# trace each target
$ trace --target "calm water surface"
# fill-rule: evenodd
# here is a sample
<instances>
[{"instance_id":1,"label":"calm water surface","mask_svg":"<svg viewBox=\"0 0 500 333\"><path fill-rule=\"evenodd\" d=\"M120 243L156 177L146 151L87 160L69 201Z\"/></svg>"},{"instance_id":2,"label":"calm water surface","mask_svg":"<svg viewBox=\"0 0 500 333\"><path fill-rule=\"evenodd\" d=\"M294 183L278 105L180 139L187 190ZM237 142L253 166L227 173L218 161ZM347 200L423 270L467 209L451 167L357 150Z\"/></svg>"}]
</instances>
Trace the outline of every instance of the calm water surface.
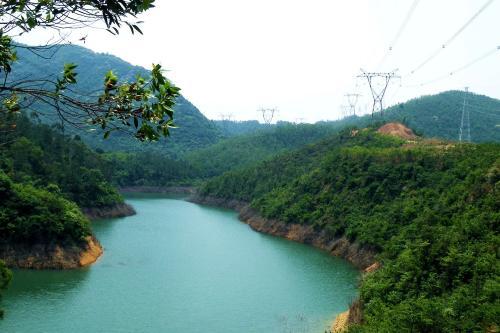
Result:
<instances>
[{"instance_id":1,"label":"calm water surface","mask_svg":"<svg viewBox=\"0 0 500 333\"><path fill-rule=\"evenodd\" d=\"M132 217L94 222L94 230L105 249L105 255L90 268L71 271L15 271L15 279L3 302L6 313L5 319L0 321L0 332L200 332L207 333L243 332L303 332L322 333L337 313L344 311L356 294L358 272L346 262L308 246L257 233L238 220L235 212L200 206L177 199L142 197L128 199L139 213Z\"/></svg>"}]
</instances>

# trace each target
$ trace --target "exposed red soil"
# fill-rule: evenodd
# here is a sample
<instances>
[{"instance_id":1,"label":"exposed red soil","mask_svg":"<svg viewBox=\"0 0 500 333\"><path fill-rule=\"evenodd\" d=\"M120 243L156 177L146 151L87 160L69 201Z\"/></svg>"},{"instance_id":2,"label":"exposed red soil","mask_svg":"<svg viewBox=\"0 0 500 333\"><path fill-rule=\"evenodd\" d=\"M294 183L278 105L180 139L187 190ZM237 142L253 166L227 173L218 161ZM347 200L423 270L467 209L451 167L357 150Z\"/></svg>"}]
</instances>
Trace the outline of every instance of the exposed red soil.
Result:
<instances>
[{"instance_id":1,"label":"exposed red soil","mask_svg":"<svg viewBox=\"0 0 500 333\"><path fill-rule=\"evenodd\" d=\"M383 126L379 128L377 132L382 134L389 135L401 138L406 140L410 140L418 138L417 137L413 132L412 130L400 123L396 123L395 122L391 123L388 123Z\"/></svg>"}]
</instances>

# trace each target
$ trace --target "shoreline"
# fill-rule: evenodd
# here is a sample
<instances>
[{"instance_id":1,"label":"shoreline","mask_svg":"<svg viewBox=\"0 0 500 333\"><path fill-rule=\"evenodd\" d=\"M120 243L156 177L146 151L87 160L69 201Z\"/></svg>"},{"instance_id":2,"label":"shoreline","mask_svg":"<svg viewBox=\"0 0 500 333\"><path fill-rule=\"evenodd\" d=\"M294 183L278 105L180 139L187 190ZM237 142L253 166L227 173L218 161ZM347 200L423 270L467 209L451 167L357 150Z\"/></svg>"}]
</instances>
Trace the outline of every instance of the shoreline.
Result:
<instances>
[{"instance_id":1,"label":"shoreline","mask_svg":"<svg viewBox=\"0 0 500 333\"><path fill-rule=\"evenodd\" d=\"M182 194L195 195L196 191L195 187L189 186L168 186L164 187L160 186L128 186L124 187L118 188L119 192L123 194L143 193L154 194Z\"/></svg>"},{"instance_id":2,"label":"shoreline","mask_svg":"<svg viewBox=\"0 0 500 333\"><path fill-rule=\"evenodd\" d=\"M104 207L91 207L89 208L85 207L81 208L82 213L89 219L93 220L125 217L135 215L136 213L135 209L130 205L124 202L122 203L118 203L112 206Z\"/></svg>"},{"instance_id":3,"label":"shoreline","mask_svg":"<svg viewBox=\"0 0 500 333\"><path fill-rule=\"evenodd\" d=\"M247 224L255 231L287 239L293 241L310 245L325 251L334 256L342 258L348 261L356 267L364 272L372 271L378 265L375 259L376 252L372 249L362 246L355 242L350 242L345 236L339 237L332 237L328 235L323 231L317 231L311 226L296 224L289 224L276 220L271 220L264 218L247 203L235 200L229 200L211 197L202 197L195 195L188 198L187 201L203 205L212 206L234 210L240 213L238 217L243 223Z\"/></svg>"},{"instance_id":4,"label":"shoreline","mask_svg":"<svg viewBox=\"0 0 500 333\"><path fill-rule=\"evenodd\" d=\"M45 270L43 269L58 270L75 269L87 267L96 262L103 254L103 248L97 239L93 236L89 236L85 239L85 243L80 246L76 245L64 246L53 244L16 245L4 245L0 246L0 259L4 261L9 268L22 269Z\"/></svg>"},{"instance_id":5,"label":"shoreline","mask_svg":"<svg viewBox=\"0 0 500 333\"><path fill-rule=\"evenodd\" d=\"M361 270L362 274L370 273L375 271L380 267L380 263L375 260L376 252L372 249L360 246L357 242L352 243L345 236L339 237L330 237L323 231L316 231L313 227L296 224L287 224L281 221L275 220L271 220L264 218L247 203L235 200L230 200L212 197L202 197L195 194L187 199L187 201L198 204L229 209L239 212L239 220L248 225L255 231L283 238L300 243L307 244L325 251L331 255L342 258L348 261L356 267ZM359 301L355 301L346 311L336 315L332 322L330 329L331 333L340 333L346 331L350 324L360 323L362 315L362 309Z\"/></svg>"}]
</instances>

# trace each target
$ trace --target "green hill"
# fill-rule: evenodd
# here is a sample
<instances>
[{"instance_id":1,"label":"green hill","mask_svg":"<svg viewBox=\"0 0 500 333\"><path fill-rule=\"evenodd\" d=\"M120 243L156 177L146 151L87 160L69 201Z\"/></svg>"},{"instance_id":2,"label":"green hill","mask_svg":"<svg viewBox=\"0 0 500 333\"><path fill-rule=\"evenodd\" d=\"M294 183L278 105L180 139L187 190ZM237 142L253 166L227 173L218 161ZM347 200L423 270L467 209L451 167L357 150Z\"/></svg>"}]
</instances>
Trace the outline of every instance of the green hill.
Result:
<instances>
[{"instance_id":1,"label":"green hill","mask_svg":"<svg viewBox=\"0 0 500 333\"><path fill-rule=\"evenodd\" d=\"M360 302L362 309L362 324L352 327L353 332L453 332L480 331L499 326L500 311L498 295L500 270L498 253L500 210L500 144L475 144L453 145L431 141L421 141L408 145L403 140L379 134L371 129L357 132L344 131L324 141L241 170L228 172L207 182L200 190L201 196L250 202L253 209L265 218L312 227L317 232L324 232L331 240L343 236L365 248L376 250L381 267L377 272L367 274L361 284Z\"/></svg>"},{"instance_id":2,"label":"green hill","mask_svg":"<svg viewBox=\"0 0 500 333\"><path fill-rule=\"evenodd\" d=\"M449 91L435 95L423 96L389 108L385 111L383 117L376 113L373 118L369 116L348 118L358 127L363 127L375 120L384 122L393 121L402 122L424 136L450 140L458 141L465 94L463 91ZM466 99L466 109L470 113L471 136L472 142L500 142L500 100L468 92Z\"/></svg>"},{"instance_id":3,"label":"green hill","mask_svg":"<svg viewBox=\"0 0 500 333\"><path fill-rule=\"evenodd\" d=\"M33 123L26 116L21 116L15 122L16 126L15 130L3 134L0 140L0 168L15 182L30 184L42 188L55 186L65 198L77 203L81 207L109 207L124 201L118 193L106 180L102 172L106 163L99 155L88 148L78 137L74 138L62 135L47 125Z\"/></svg>"},{"instance_id":4,"label":"green hill","mask_svg":"<svg viewBox=\"0 0 500 333\"><path fill-rule=\"evenodd\" d=\"M83 94L87 94L103 86L104 74L111 69L123 81L132 80L137 74L148 75L147 70L141 67L134 66L112 55L96 53L88 49L73 45L63 45L62 47L45 50L40 50L35 54L22 48L17 49L19 61L15 63L13 71L14 75L8 78L13 81L25 78L47 78L47 73L53 73L52 79L61 72L65 63L77 63L78 82L74 90ZM79 130L66 126L66 133L78 134L89 145L94 148L99 148L106 151L139 151L146 150L160 151L171 156L175 156L191 150L208 146L218 141L221 134L219 129L210 121L190 102L181 96L177 101L175 122L178 128L172 130L171 138L150 144L141 143L125 134L119 133L114 133L106 140L102 139L102 135L98 135L94 132ZM45 105L35 105L33 108L42 113L41 119L45 122L58 123L58 119L54 115Z\"/></svg>"},{"instance_id":5,"label":"green hill","mask_svg":"<svg viewBox=\"0 0 500 333\"><path fill-rule=\"evenodd\" d=\"M194 179L204 179L223 174L224 172L249 166L311 143L317 142L329 137L347 127L359 127L374 126L390 120L399 120L412 126L417 132L427 137L435 137L453 140L457 140L463 103L463 92L447 92L432 96L425 96L387 110L383 116L348 117L340 121L295 125L283 122L270 126L259 125L258 122L214 122L228 138L222 139L214 145L188 152L177 161L165 157L148 155L121 157L114 156L110 159L116 162L118 172L114 174L115 183L125 186L130 185L141 185L160 186L182 184L192 184ZM496 108L500 109L500 101L483 96L468 94L468 104L471 109L471 135L473 140L499 142L500 129L492 119L496 119ZM487 111L473 114L472 107L480 106ZM152 163L140 163L144 160Z\"/></svg>"},{"instance_id":6,"label":"green hill","mask_svg":"<svg viewBox=\"0 0 500 333\"><path fill-rule=\"evenodd\" d=\"M204 178L219 175L226 171L235 169L250 165L269 158L285 151L303 146L309 143L318 141L338 131L340 125L335 123L329 124L317 124L319 125L305 124L295 125L287 123L282 124L252 133L244 135L237 136L223 140L212 146L189 153L184 158L195 170L200 178Z\"/></svg>"}]
</instances>

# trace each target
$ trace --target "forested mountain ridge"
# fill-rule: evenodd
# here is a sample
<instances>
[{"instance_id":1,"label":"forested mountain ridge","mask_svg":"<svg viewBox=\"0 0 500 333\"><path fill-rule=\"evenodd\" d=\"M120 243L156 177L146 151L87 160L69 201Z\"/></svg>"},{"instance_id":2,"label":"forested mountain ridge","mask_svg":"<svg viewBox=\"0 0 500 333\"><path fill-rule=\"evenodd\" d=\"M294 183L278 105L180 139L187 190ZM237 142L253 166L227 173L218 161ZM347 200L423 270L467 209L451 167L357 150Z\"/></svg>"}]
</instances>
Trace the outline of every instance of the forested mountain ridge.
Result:
<instances>
[{"instance_id":1,"label":"forested mountain ridge","mask_svg":"<svg viewBox=\"0 0 500 333\"><path fill-rule=\"evenodd\" d=\"M361 284L362 324L351 327L353 332L393 332L410 331L423 332L482 331L499 326L500 313L496 294L499 284L498 256L500 209L500 144L461 144L423 140L411 142L376 133L374 129L356 131L346 130L331 138L296 151L283 154L254 166L226 173L209 181L200 188L200 196L249 202L256 212L269 221L279 220L286 225L293 224L312 227L316 232L322 232L332 238L344 237L365 247L376 249L382 268L365 276Z\"/></svg>"},{"instance_id":2,"label":"forested mountain ridge","mask_svg":"<svg viewBox=\"0 0 500 333\"><path fill-rule=\"evenodd\" d=\"M62 72L65 63L73 63L77 65L77 85L72 89L80 94L86 95L104 86L104 76L110 69L117 75L120 81L129 81L139 74L143 76L149 75L148 71L144 68L132 65L117 57L107 54L96 53L86 48L74 45L61 45L63 46L39 50L35 53L24 48L18 48L18 61L14 63L12 73L9 77L10 81L22 80L28 78L44 79L49 78L54 79L57 74ZM214 143L220 138L221 134L219 129L198 110L195 106L182 96L179 96L175 108L175 116L174 120L178 128L172 129L170 138L153 143L142 143L125 133L115 132L106 140L96 131L89 132L90 128L86 130L77 130L66 125L66 133L78 134L89 146L107 151L135 151L150 150L159 151L170 156L176 156L190 150L205 147ZM47 122L58 123L53 110L47 110L46 106L33 107L42 114L42 119ZM56 73L51 76L47 78L47 73Z\"/></svg>"},{"instance_id":3,"label":"forested mountain ridge","mask_svg":"<svg viewBox=\"0 0 500 333\"><path fill-rule=\"evenodd\" d=\"M36 124L25 116L19 116L15 122L15 130L3 134L1 139L3 143L0 148L0 167L14 182L28 183L38 187L56 186L66 198L75 202L81 207L109 207L123 202L123 198L107 181L102 172L105 168L105 161L101 159L99 155L91 150L77 137L72 138L61 134L47 125L41 124Z\"/></svg>"},{"instance_id":4,"label":"forested mountain ridge","mask_svg":"<svg viewBox=\"0 0 500 333\"><path fill-rule=\"evenodd\" d=\"M263 125L256 122L236 122L226 121L217 123L223 133L230 136L210 146L188 152L177 161L166 157L150 155L146 150L138 159L132 155L126 156L121 153L108 157L116 162L117 172L114 176L115 183L124 186L146 185L155 186L188 185L200 180L223 174L224 172L244 168L311 143L318 142L334 135L346 127L372 127L390 120L398 120L411 125L420 134L429 138L444 138L457 142L464 98L464 92L447 92L432 96L425 96L388 109L383 116L379 115L359 117L349 117L339 121L310 124L296 124L281 122L271 125ZM481 106L489 111L471 113L471 135L473 140L500 142L500 128L496 124L496 106L500 111L500 101L486 97L469 93L467 97L468 105ZM465 128L463 139L467 138ZM142 164L141 161L150 161Z\"/></svg>"},{"instance_id":5,"label":"forested mountain ridge","mask_svg":"<svg viewBox=\"0 0 500 333\"><path fill-rule=\"evenodd\" d=\"M237 169L272 157L278 154L312 143L319 141L332 135L347 127L359 127L373 126L391 121L399 121L408 125L421 135L428 138L436 138L454 141L458 141L464 100L466 98L466 112L469 107L471 128L471 137L473 142L500 142L500 127L496 124L500 122L500 101L484 96L468 93L465 97L464 92L456 91L450 91L431 96L424 96L387 109L383 115L379 114L356 117L349 117L338 121L324 122L319 122L315 124L300 124L296 125L284 122L274 125L260 127L251 122L238 123L226 121L218 122L218 126L225 127L227 132L235 136L220 141L214 145L187 154L184 158L203 177L210 177L219 175L226 171ZM255 132L244 132L249 126L254 126ZM463 141L467 139L466 131L464 127ZM236 133L247 133L241 135Z\"/></svg>"},{"instance_id":6,"label":"forested mountain ridge","mask_svg":"<svg viewBox=\"0 0 500 333\"><path fill-rule=\"evenodd\" d=\"M369 115L360 117L351 117L338 121L319 122L315 125L333 127L337 130L346 126L364 127L375 121L401 121L427 137L435 137L450 140L458 140L464 97L470 114L471 136L473 142L483 142L500 141L500 127L497 126L500 121L500 101L488 97L470 93L466 97L462 91L448 91L437 95L420 97L384 110L384 115L376 114L373 118ZM266 126L255 121L210 121L193 105L180 95L176 108L175 122L179 127L172 130L171 138L147 145L118 132L111 135L109 139L105 140L94 132L81 131L77 133L89 146L107 151L154 151L163 153L172 158L179 158L188 153L211 146L225 137L253 135L258 132L287 125L286 124ZM14 80L30 77L46 77L46 73L61 73L64 63L69 61L78 65L77 89L83 93L93 91L103 85L104 74L111 68L121 80L130 80L137 74L147 75L146 69L132 65L112 55L96 53L83 47L72 45L64 45L57 49L39 51L47 58L40 67L40 57L22 48L18 50L19 61L14 64L14 75L9 79ZM76 133L70 127L66 127L67 133ZM313 142L306 139L304 143Z\"/></svg>"},{"instance_id":7,"label":"forested mountain ridge","mask_svg":"<svg viewBox=\"0 0 500 333\"><path fill-rule=\"evenodd\" d=\"M369 115L361 117L350 117L345 120L358 127L365 127L375 120L384 122L395 121L403 122L423 136L450 140L458 142L463 110L465 101L465 110L470 116L470 130L472 142L500 142L500 100L464 91L447 91L434 95L422 96L394 106L387 108L382 116L378 113L373 116ZM466 140L466 134L467 117L464 121L464 140Z\"/></svg>"},{"instance_id":8,"label":"forested mountain ridge","mask_svg":"<svg viewBox=\"0 0 500 333\"><path fill-rule=\"evenodd\" d=\"M320 140L333 134L339 130L334 124L323 125L282 123L281 124L266 128L253 133L234 137L223 140L209 147L188 153L184 158L196 171L201 178L211 177L222 174L223 172L244 167L274 156L277 154L306 145Z\"/></svg>"}]
</instances>

